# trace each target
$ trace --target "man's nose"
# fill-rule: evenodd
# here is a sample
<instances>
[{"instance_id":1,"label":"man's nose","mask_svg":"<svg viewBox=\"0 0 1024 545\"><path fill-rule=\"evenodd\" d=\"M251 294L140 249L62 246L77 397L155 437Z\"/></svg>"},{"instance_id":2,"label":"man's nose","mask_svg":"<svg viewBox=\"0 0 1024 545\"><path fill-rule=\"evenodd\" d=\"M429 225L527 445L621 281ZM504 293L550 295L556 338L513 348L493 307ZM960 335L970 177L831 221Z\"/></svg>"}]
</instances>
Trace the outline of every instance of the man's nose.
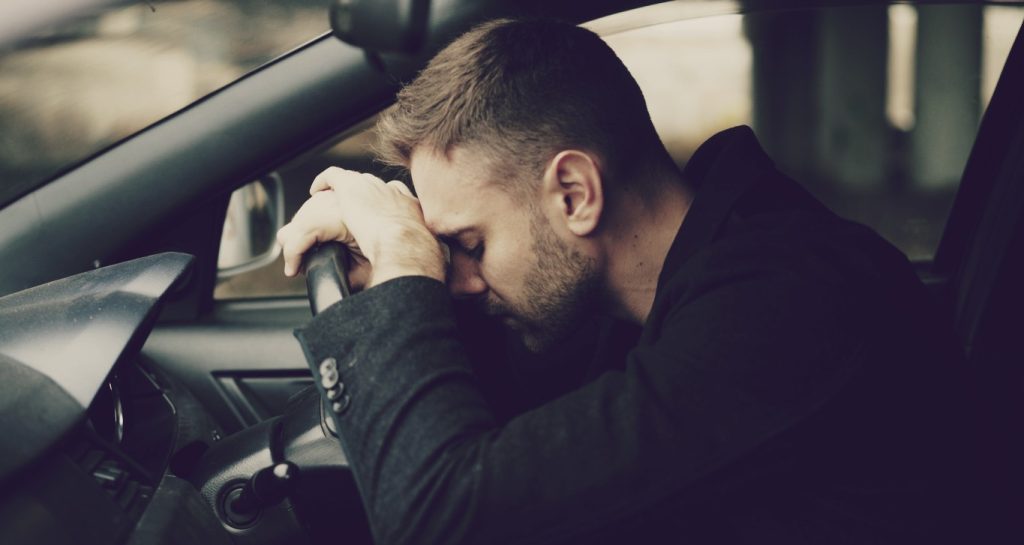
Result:
<instances>
[{"instance_id":1,"label":"man's nose","mask_svg":"<svg viewBox=\"0 0 1024 545\"><path fill-rule=\"evenodd\" d=\"M448 288L453 297L469 297L483 294L487 289L487 284L481 276L478 262L461 252L453 251L451 258L451 263L448 278Z\"/></svg>"}]
</instances>

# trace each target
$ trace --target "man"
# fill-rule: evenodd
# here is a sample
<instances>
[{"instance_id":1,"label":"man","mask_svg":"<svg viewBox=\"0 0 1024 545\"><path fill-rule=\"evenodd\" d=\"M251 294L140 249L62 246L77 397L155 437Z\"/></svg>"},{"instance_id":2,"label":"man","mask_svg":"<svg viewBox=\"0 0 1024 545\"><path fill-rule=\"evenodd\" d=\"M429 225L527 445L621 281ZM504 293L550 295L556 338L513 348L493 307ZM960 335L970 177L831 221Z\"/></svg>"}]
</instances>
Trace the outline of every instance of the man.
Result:
<instances>
[{"instance_id":1,"label":"man","mask_svg":"<svg viewBox=\"0 0 1024 545\"><path fill-rule=\"evenodd\" d=\"M298 337L325 388L374 533L379 543L721 542L726 543L933 543L950 537L962 463L957 452L957 394L950 374L958 353L927 306L927 296L904 257L864 227L839 219L773 167L748 128L733 128L707 140L680 173L658 139L637 85L609 47L588 31L554 21L488 22L453 42L405 89L379 122L382 160L408 169L419 200L402 184L332 168L313 182L310 199L280 233L288 275L297 274L302 253L318 241L341 240L354 254L353 283L363 291L320 314ZM603 335L583 358L576 347L531 373L513 369L495 381L502 359L479 359L457 322L453 301L468 301L518 334L529 351L549 355L595 314L606 314L644 329L621 358ZM534 393L581 359L584 369L547 396ZM509 409L515 397L534 400Z\"/></svg>"}]
</instances>

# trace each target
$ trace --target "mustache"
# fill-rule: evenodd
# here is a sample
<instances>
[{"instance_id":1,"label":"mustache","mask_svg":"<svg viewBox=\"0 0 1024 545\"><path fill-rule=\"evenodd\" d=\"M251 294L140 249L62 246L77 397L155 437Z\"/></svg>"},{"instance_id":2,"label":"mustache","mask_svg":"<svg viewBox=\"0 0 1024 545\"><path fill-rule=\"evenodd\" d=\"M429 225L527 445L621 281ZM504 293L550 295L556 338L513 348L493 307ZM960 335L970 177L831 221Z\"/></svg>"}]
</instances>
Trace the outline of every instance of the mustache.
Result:
<instances>
[{"instance_id":1,"label":"mustache","mask_svg":"<svg viewBox=\"0 0 1024 545\"><path fill-rule=\"evenodd\" d=\"M511 314L510 309L501 303L492 299L489 298L481 300L476 303L477 308L483 313L488 316L495 316Z\"/></svg>"},{"instance_id":2,"label":"mustache","mask_svg":"<svg viewBox=\"0 0 1024 545\"><path fill-rule=\"evenodd\" d=\"M510 317L518 317L519 315L513 308L490 296L485 296L471 303L476 310L489 318L497 318L505 316Z\"/></svg>"}]
</instances>

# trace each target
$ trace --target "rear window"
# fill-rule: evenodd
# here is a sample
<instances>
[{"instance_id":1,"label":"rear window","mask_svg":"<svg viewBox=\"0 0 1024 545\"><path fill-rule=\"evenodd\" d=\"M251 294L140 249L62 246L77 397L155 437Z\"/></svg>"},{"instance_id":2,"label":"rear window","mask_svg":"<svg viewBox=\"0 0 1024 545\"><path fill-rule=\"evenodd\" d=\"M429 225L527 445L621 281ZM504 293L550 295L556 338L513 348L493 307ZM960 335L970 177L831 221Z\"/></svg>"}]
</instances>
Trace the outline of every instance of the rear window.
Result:
<instances>
[{"instance_id":1,"label":"rear window","mask_svg":"<svg viewBox=\"0 0 1024 545\"><path fill-rule=\"evenodd\" d=\"M915 261L928 261L934 256L981 119L1024 16L1024 8L1003 6L895 4L891 5L776 11L659 22L644 18L645 12L668 18L672 13L661 4L595 22L595 29L622 27L617 17L640 26L603 35L640 83L659 134L678 163L683 166L700 143L714 132L740 124L750 125L777 164L838 214L871 226Z\"/></svg>"}]
</instances>

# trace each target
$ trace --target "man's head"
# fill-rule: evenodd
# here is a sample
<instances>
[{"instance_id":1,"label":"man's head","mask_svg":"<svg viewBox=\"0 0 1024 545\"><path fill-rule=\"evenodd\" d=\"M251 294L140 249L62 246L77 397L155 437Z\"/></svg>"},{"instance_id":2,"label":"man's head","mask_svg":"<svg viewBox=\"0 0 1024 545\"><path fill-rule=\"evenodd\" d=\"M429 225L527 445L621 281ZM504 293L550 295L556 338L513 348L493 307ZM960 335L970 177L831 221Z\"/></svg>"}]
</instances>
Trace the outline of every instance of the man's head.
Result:
<instances>
[{"instance_id":1,"label":"man's head","mask_svg":"<svg viewBox=\"0 0 1024 545\"><path fill-rule=\"evenodd\" d=\"M489 21L462 35L434 57L417 78L399 93L395 106L382 114L377 126L380 139L377 158L387 164L408 169L414 149L422 147L447 155L456 146L471 146L481 158L489 160L511 192L529 191L550 159L562 149L585 150L597 159L606 183L632 177L636 161L661 145L650 119L641 90L624 65L604 41L591 31L570 24L551 20L504 20Z\"/></svg>"},{"instance_id":2,"label":"man's head","mask_svg":"<svg viewBox=\"0 0 1024 545\"><path fill-rule=\"evenodd\" d=\"M630 193L645 199L649 191L640 172L667 157L650 120L642 94L628 71L607 45L590 31L560 22L499 20L486 23L463 35L436 56L422 73L398 95L397 103L378 122L380 160L410 170L429 229L450 243L453 255L448 284L455 295L476 297L488 311L522 332L528 346L539 350L565 335L602 297L605 255L596 241L607 221L609 196Z\"/></svg>"}]
</instances>

